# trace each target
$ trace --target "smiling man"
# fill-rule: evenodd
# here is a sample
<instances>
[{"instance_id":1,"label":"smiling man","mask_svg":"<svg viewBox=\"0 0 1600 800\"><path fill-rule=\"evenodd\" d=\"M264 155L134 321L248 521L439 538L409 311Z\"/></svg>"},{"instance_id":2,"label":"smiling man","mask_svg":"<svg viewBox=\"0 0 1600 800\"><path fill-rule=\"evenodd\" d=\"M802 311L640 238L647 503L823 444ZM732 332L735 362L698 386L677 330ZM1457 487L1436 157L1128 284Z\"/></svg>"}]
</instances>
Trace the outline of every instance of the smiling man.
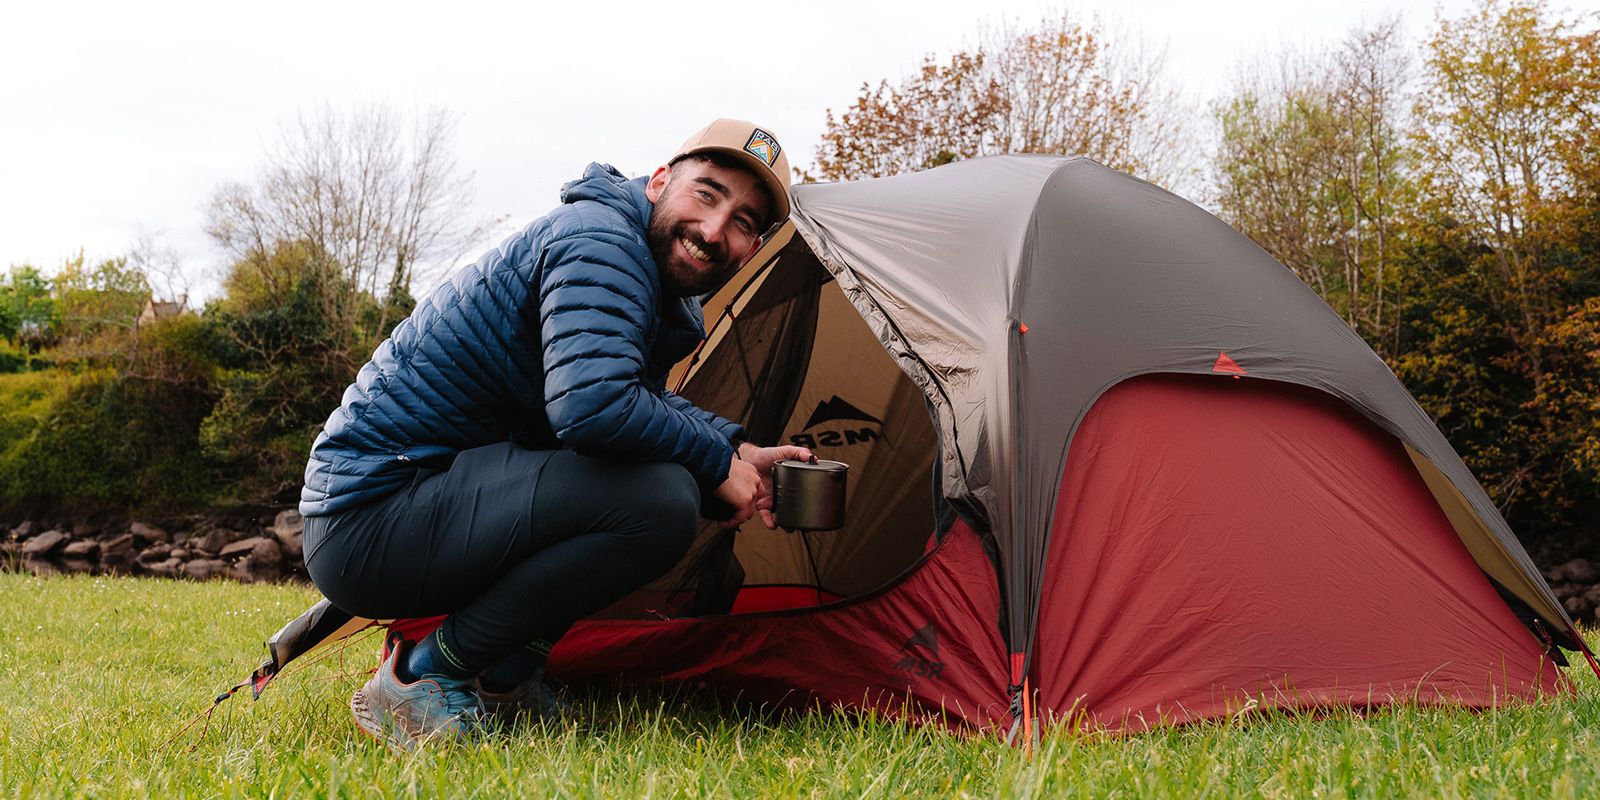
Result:
<instances>
[{"instance_id":1,"label":"smiling man","mask_svg":"<svg viewBox=\"0 0 1600 800\"><path fill-rule=\"evenodd\" d=\"M754 447L738 425L694 406L663 388L670 367L693 351L705 335L698 296L719 286L746 262L789 213L787 158L773 135L745 121L719 120L690 138L672 159L647 178L630 179L599 163L562 189L562 205L454 276L402 322L363 368L313 446L302 494L307 568L319 588L337 607L357 615L381 618L446 616L438 630L414 646L397 645L350 703L359 726L398 750L432 739L469 740L514 715L551 716L572 711L541 682L545 655L572 625L668 571L691 547L703 509L716 506L732 527L758 514L771 529L771 466L780 459L810 457L802 447Z\"/></svg>"}]
</instances>

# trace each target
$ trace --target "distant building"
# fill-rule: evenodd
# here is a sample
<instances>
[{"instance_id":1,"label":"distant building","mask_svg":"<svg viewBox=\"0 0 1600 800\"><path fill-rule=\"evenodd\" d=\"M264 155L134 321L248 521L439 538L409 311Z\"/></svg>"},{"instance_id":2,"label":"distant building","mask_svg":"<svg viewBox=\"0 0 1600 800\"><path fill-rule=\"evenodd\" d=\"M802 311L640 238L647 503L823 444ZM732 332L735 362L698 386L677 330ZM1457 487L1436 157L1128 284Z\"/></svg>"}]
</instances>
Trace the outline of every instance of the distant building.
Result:
<instances>
[{"instance_id":1,"label":"distant building","mask_svg":"<svg viewBox=\"0 0 1600 800\"><path fill-rule=\"evenodd\" d=\"M188 312L187 303L187 294L174 301L157 301L152 297L146 299L143 309L136 322L137 326L141 328L160 320L172 318Z\"/></svg>"}]
</instances>

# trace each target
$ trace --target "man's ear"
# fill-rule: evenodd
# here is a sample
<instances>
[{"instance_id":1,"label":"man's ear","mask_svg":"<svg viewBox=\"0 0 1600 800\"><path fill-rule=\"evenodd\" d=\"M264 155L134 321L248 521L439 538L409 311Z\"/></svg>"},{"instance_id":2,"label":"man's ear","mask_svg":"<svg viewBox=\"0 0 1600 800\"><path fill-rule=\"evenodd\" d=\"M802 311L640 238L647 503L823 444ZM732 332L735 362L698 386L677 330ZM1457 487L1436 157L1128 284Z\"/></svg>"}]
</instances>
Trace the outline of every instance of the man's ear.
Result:
<instances>
[{"instance_id":1,"label":"man's ear","mask_svg":"<svg viewBox=\"0 0 1600 800\"><path fill-rule=\"evenodd\" d=\"M658 202L661 194L668 182L670 174L670 166L662 165L655 170L646 186L646 196L653 203Z\"/></svg>"}]
</instances>

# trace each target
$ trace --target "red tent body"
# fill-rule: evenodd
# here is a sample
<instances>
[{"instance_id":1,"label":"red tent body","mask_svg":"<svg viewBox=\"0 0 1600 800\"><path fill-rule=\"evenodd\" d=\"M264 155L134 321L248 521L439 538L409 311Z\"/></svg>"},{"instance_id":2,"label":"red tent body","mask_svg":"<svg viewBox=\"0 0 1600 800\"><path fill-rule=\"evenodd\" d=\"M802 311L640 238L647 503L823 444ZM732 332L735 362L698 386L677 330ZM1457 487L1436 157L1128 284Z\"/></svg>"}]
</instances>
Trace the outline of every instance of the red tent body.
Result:
<instances>
[{"instance_id":1,"label":"red tent body","mask_svg":"<svg viewBox=\"0 0 1600 800\"><path fill-rule=\"evenodd\" d=\"M794 442L851 465L847 528L833 533L770 532L753 523L731 533L707 523L693 551L664 578L576 627L553 651L549 671L564 678L722 685L760 702L873 708L988 728L1014 725L1023 715L1090 729L1135 730L1267 708L1363 707L1409 701L1485 707L1570 690L1559 647L1582 648L1576 629L1481 487L1380 359L1291 273L1213 216L1157 188L1078 158L1008 157L966 162L900 178L795 188L794 237L783 237L706 305L712 325L703 351L679 369L680 394L744 425L757 443ZM340 621L303 619L275 637L267 675Z\"/></svg>"}]
</instances>

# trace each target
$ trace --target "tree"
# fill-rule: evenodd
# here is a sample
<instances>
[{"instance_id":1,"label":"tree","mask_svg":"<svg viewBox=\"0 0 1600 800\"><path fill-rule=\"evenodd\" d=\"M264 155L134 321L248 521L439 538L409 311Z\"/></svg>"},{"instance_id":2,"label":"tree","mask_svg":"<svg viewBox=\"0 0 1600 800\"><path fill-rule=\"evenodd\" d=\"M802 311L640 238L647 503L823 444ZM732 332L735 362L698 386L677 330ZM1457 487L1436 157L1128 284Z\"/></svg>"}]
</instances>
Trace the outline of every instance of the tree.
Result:
<instances>
[{"instance_id":1,"label":"tree","mask_svg":"<svg viewBox=\"0 0 1600 800\"><path fill-rule=\"evenodd\" d=\"M1335 52L1284 52L1275 66L1261 63L1242 71L1229 98L1212 105L1222 135L1215 163L1215 198L1221 217L1248 235L1314 289L1380 352L1392 351L1393 299L1389 293L1396 229L1406 191L1402 96L1410 68L1398 17L1353 30Z\"/></svg>"},{"instance_id":2,"label":"tree","mask_svg":"<svg viewBox=\"0 0 1600 800\"><path fill-rule=\"evenodd\" d=\"M1097 23L1083 24L1068 13L1042 19L1036 28L1019 30L1007 25L987 34L977 48L952 54L946 65L929 55L916 73L895 86L885 79L875 88L865 83L856 102L837 117L829 109L823 140L816 152L818 174L807 179L849 180L922 170L961 159L1004 153L1050 153L1086 156L1168 186L1184 178L1181 130L1187 118L1176 94L1164 81L1164 52L1149 51L1135 41L1114 47Z\"/></svg>"},{"instance_id":3,"label":"tree","mask_svg":"<svg viewBox=\"0 0 1600 800\"><path fill-rule=\"evenodd\" d=\"M1420 195L1409 230L1404 319L1393 367L1436 418L1504 512L1546 531L1584 524L1600 506L1600 411L1600 310L1594 298L1600 283L1600 168L1595 119L1600 110L1600 38L1570 22L1550 19L1543 2L1485 0L1459 20L1443 19L1428 45L1415 113L1415 178Z\"/></svg>"},{"instance_id":4,"label":"tree","mask_svg":"<svg viewBox=\"0 0 1600 800\"><path fill-rule=\"evenodd\" d=\"M91 266L80 252L76 258L67 261L53 280L56 308L61 320L63 333L85 341L107 330L132 331L150 293L146 276L125 258L108 259Z\"/></svg>"},{"instance_id":5,"label":"tree","mask_svg":"<svg viewBox=\"0 0 1600 800\"><path fill-rule=\"evenodd\" d=\"M0 281L0 333L13 342L29 338L35 342L53 334L56 312L50 281L39 269L29 264L11 268L10 274Z\"/></svg>"},{"instance_id":6,"label":"tree","mask_svg":"<svg viewBox=\"0 0 1600 800\"><path fill-rule=\"evenodd\" d=\"M230 181L215 190L207 210L207 233L235 259L233 270L263 269L256 280L271 302L286 303L299 277L270 273L270 254L287 245L307 247L318 255L314 262L328 274L315 277L325 289L323 313L352 330L360 311L359 294L374 298L408 297L415 275L428 264L451 259L482 236L490 223L470 223L471 173L462 174L449 147L455 121L437 108L418 121L407 143L398 115L386 105L374 105L339 114L327 106L299 116L295 125L284 127L255 186Z\"/></svg>"}]
</instances>

